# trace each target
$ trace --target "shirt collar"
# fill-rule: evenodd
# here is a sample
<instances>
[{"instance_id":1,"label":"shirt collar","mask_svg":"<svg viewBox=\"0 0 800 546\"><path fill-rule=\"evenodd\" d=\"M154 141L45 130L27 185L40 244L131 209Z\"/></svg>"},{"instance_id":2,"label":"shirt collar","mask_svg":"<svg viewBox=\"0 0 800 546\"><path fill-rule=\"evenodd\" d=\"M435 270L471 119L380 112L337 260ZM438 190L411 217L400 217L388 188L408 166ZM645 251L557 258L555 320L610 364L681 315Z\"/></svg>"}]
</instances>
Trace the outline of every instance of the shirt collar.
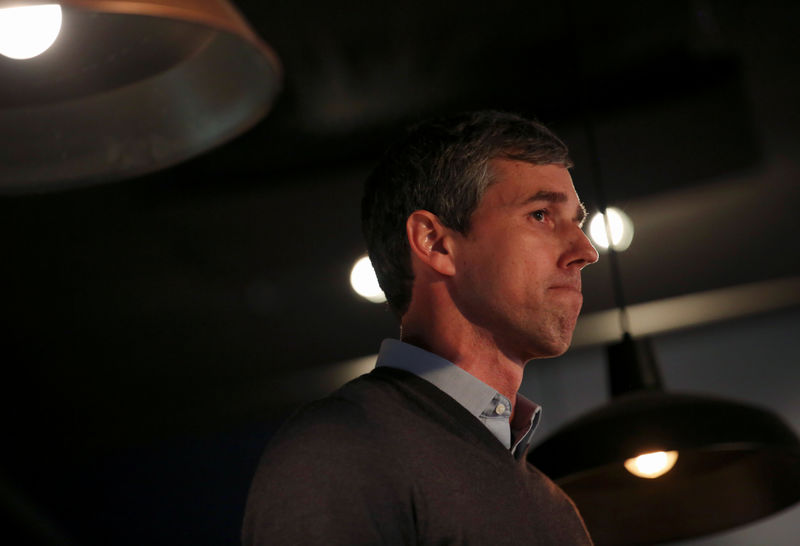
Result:
<instances>
[{"instance_id":1,"label":"shirt collar","mask_svg":"<svg viewBox=\"0 0 800 546\"><path fill-rule=\"evenodd\" d=\"M446 359L415 346L393 339L385 339L381 345L376 367L386 366L405 370L428 381L454 399L470 413L486 424L484 414L495 410L498 397L510 404L506 397L488 385ZM541 407L518 393L513 422L510 424L511 436L514 440L513 449L527 447L527 442L522 442L523 438L529 441L531 434L538 422ZM508 443L499 437L501 443ZM497 435L492 427L487 427Z\"/></svg>"}]
</instances>

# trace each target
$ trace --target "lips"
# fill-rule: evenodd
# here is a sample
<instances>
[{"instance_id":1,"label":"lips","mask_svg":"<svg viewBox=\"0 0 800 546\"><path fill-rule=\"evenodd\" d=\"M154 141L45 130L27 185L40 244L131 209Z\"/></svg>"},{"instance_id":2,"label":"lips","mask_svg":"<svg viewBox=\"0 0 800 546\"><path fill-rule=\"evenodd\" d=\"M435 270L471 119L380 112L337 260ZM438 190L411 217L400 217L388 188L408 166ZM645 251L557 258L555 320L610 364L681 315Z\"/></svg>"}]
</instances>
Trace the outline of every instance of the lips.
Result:
<instances>
[{"instance_id":1,"label":"lips","mask_svg":"<svg viewBox=\"0 0 800 546\"><path fill-rule=\"evenodd\" d=\"M559 285L557 286L552 286L551 289L559 289L572 290L577 292L581 292L580 288L573 286Z\"/></svg>"},{"instance_id":2,"label":"lips","mask_svg":"<svg viewBox=\"0 0 800 546\"><path fill-rule=\"evenodd\" d=\"M550 289L563 290L569 290L581 293L581 283L580 279L575 280L561 281L551 286Z\"/></svg>"}]
</instances>

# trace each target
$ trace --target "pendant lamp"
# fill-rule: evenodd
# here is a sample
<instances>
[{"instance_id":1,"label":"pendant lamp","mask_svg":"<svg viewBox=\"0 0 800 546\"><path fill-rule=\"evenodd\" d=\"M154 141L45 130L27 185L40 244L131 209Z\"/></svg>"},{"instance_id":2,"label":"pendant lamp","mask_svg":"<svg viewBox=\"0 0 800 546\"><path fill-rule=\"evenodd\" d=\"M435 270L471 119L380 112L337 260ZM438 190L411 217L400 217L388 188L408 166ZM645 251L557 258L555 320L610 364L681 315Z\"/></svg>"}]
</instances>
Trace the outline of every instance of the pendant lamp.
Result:
<instances>
[{"instance_id":1,"label":"pendant lamp","mask_svg":"<svg viewBox=\"0 0 800 546\"><path fill-rule=\"evenodd\" d=\"M577 505L597 545L653 544L698 536L735 527L774 513L800 500L800 443L791 429L779 418L767 410L722 398L665 392L661 387L648 339L635 340L627 334L622 341L607 348L609 378L613 397L610 402L562 428L530 453L529 460L564 489ZM661 459L643 473L627 467L637 464L636 457L647 454ZM647 477L647 472L665 471L661 476Z\"/></svg>"},{"instance_id":2,"label":"pendant lamp","mask_svg":"<svg viewBox=\"0 0 800 546\"><path fill-rule=\"evenodd\" d=\"M4 50L18 26L12 8L41 6L48 2L24 0L0 0L0 187L0 194L35 192L118 180L152 172L191 158L234 137L251 127L268 111L280 87L283 73L277 56L263 43L233 6L225 0L62 0L55 5L60 23L48 49L26 59ZM34 22L30 30L20 31L20 40L54 24L49 20Z\"/></svg>"},{"instance_id":3,"label":"pendant lamp","mask_svg":"<svg viewBox=\"0 0 800 546\"><path fill-rule=\"evenodd\" d=\"M774 513L800 500L800 442L794 432L777 416L767 410L724 398L665 392L649 339L632 338L615 247L609 244L607 257L623 335L622 340L606 348L611 401L566 425L530 452L528 460L562 487L575 502L597 546L654 544L699 536L739 526ZM604 193L591 123L585 122L599 207L606 221L606 232L611 241Z\"/></svg>"}]
</instances>

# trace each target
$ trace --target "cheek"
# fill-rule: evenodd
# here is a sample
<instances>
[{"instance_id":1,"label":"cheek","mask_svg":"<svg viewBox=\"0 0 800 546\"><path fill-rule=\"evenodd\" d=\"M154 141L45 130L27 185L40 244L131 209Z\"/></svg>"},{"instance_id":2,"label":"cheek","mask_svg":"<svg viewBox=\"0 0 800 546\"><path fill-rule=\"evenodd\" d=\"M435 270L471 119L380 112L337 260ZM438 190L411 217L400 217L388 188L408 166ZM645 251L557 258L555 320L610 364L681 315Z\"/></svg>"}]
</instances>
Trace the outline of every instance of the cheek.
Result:
<instances>
[{"instance_id":1,"label":"cheek","mask_svg":"<svg viewBox=\"0 0 800 546\"><path fill-rule=\"evenodd\" d=\"M466 252L462 252L456 264L476 290L486 291L523 294L538 289L544 283L542 277L548 253L540 241L511 236L503 234L469 247Z\"/></svg>"}]
</instances>

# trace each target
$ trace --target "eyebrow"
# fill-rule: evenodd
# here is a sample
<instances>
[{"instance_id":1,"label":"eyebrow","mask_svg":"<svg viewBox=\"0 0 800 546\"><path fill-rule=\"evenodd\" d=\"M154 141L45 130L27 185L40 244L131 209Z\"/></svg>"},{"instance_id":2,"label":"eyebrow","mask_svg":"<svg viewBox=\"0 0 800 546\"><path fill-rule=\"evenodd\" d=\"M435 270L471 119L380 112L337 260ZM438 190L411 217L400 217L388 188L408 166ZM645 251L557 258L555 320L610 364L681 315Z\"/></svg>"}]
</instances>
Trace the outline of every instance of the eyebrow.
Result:
<instances>
[{"instance_id":1,"label":"eyebrow","mask_svg":"<svg viewBox=\"0 0 800 546\"><path fill-rule=\"evenodd\" d=\"M544 190L540 190L523 201L522 205L526 205L535 202L565 203L568 199L565 193ZM587 212L585 204L583 202L579 202L573 221L582 226L585 221L587 216Z\"/></svg>"}]
</instances>

